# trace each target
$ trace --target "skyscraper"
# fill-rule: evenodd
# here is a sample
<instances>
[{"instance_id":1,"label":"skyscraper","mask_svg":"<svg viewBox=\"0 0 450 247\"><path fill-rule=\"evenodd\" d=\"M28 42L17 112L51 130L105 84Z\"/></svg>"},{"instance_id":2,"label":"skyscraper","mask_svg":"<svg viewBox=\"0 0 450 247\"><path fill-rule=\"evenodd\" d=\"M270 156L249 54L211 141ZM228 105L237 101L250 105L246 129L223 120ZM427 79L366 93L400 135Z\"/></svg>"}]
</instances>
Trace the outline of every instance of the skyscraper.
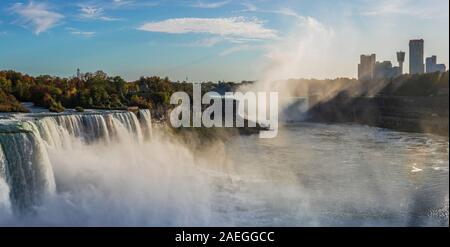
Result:
<instances>
[{"instance_id":1,"label":"skyscraper","mask_svg":"<svg viewBox=\"0 0 450 247\"><path fill-rule=\"evenodd\" d=\"M374 77L375 64L376 60L376 55L374 54L370 54L372 55L361 55L360 58L360 64L358 64L358 79L361 80L372 80Z\"/></svg>"},{"instance_id":2,"label":"skyscraper","mask_svg":"<svg viewBox=\"0 0 450 247\"><path fill-rule=\"evenodd\" d=\"M410 64L409 65L409 70L410 74L423 74L424 72L424 42L423 38L418 40L410 40L409 45L410 52L409 57Z\"/></svg>"},{"instance_id":3,"label":"skyscraper","mask_svg":"<svg viewBox=\"0 0 450 247\"><path fill-rule=\"evenodd\" d=\"M426 73L430 73L439 72L443 73L446 71L446 67L445 64L437 64L437 56L433 55L435 56L433 56L426 58Z\"/></svg>"},{"instance_id":4,"label":"skyscraper","mask_svg":"<svg viewBox=\"0 0 450 247\"><path fill-rule=\"evenodd\" d=\"M400 51L398 52L397 53L397 59L399 66L399 75L402 75L403 73L403 65L405 58L405 52L401 51Z\"/></svg>"},{"instance_id":5,"label":"skyscraper","mask_svg":"<svg viewBox=\"0 0 450 247\"><path fill-rule=\"evenodd\" d=\"M427 57L426 60L426 73L430 73L434 72L434 68L437 63L437 56L430 56L432 57Z\"/></svg>"},{"instance_id":6,"label":"skyscraper","mask_svg":"<svg viewBox=\"0 0 450 247\"><path fill-rule=\"evenodd\" d=\"M401 75L400 71L400 67L393 67L391 61L385 61L381 62L376 62L375 64L374 75L374 79L383 79L394 78Z\"/></svg>"}]
</instances>

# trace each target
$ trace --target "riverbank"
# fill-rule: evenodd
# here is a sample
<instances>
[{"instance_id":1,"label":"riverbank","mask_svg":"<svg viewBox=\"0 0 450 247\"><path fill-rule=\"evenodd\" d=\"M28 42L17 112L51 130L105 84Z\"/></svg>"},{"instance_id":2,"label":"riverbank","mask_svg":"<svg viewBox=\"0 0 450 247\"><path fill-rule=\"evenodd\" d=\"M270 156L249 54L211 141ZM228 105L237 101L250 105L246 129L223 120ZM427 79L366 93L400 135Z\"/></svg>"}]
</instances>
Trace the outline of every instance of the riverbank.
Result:
<instances>
[{"instance_id":1,"label":"riverbank","mask_svg":"<svg viewBox=\"0 0 450 247\"><path fill-rule=\"evenodd\" d=\"M348 97L340 95L327 102L320 103L310 109L308 113L309 117L309 121L314 122L336 123L349 122L407 132L430 133L445 136L449 136L449 101L448 94L439 96L427 97L399 96L384 96L380 95L372 97Z\"/></svg>"}]
</instances>

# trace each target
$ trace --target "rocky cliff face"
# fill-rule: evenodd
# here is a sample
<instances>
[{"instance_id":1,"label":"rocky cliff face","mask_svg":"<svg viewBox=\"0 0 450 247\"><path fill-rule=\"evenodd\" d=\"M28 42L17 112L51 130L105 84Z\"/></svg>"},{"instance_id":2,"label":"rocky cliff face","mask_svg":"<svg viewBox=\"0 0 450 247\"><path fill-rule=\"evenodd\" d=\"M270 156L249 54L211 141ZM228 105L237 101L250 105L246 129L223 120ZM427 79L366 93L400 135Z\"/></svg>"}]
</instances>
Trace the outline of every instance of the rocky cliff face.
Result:
<instances>
[{"instance_id":1,"label":"rocky cliff face","mask_svg":"<svg viewBox=\"0 0 450 247\"><path fill-rule=\"evenodd\" d=\"M309 111L310 121L329 122L354 122L379 127L393 129L401 131L430 133L442 135L449 135L449 100L448 95L429 97L394 96L356 97L348 97L344 95L340 95L327 102L318 104Z\"/></svg>"}]
</instances>

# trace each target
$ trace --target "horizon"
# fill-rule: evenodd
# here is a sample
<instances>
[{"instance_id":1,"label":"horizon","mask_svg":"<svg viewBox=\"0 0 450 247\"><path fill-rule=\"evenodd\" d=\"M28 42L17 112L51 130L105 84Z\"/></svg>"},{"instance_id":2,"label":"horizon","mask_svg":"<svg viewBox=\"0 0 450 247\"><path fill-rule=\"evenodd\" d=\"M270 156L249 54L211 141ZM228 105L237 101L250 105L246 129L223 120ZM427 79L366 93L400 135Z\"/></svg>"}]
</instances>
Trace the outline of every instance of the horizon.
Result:
<instances>
[{"instance_id":1,"label":"horizon","mask_svg":"<svg viewBox=\"0 0 450 247\"><path fill-rule=\"evenodd\" d=\"M118 75L131 82L142 76L168 77L173 81L208 82L227 81L254 81L266 78L280 80L292 78L304 78L327 79L347 77L356 78L360 54L376 53L378 61L390 61L396 66L395 51L405 51L407 55L404 67L408 69L408 40L425 39L425 58L435 54L439 63L449 64L449 33L448 10L449 1L443 0L421 1L402 0L393 1L319 1L309 2L287 1L281 4L276 1L248 1L243 3L232 0L202 1L187 1L93 0L68 3L58 0L38 1L13 1L7 0L0 3L0 12L4 13L0 19L0 70L13 70L34 76L45 75L68 77L75 75L78 67L83 72L101 70L110 75Z\"/></svg>"}]
</instances>

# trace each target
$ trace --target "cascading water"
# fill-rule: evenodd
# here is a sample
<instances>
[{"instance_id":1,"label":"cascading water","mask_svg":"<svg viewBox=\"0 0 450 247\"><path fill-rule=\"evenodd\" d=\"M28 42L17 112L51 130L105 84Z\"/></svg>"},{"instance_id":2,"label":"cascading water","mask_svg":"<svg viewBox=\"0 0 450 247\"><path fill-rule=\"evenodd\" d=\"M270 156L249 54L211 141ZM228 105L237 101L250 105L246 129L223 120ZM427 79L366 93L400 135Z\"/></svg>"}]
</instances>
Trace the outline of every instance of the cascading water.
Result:
<instances>
[{"instance_id":1,"label":"cascading water","mask_svg":"<svg viewBox=\"0 0 450 247\"><path fill-rule=\"evenodd\" d=\"M143 131L145 132L145 136L146 138L150 138L153 136L152 127L152 121L151 114L150 110L146 109L140 109L139 112L140 120L143 127Z\"/></svg>"},{"instance_id":2,"label":"cascading water","mask_svg":"<svg viewBox=\"0 0 450 247\"><path fill-rule=\"evenodd\" d=\"M2 166L2 175L3 179L8 185L10 192L10 201L13 206L15 211L22 212L40 203L44 197L48 196L55 192L55 182L53 173L49 158L40 136L38 132L34 131L35 127L31 122L18 123L16 131L0 133L0 142L3 152L3 156L0 166Z\"/></svg>"},{"instance_id":3,"label":"cascading water","mask_svg":"<svg viewBox=\"0 0 450 247\"><path fill-rule=\"evenodd\" d=\"M108 143L113 139L122 141L129 140L134 140L138 143L142 143L143 139L142 128L135 114L128 112L111 112L113 113L93 114L77 114L79 115L70 114L57 116L45 117L36 121L35 122L39 132L45 141L50 147L59 149L64 148L71 148L74 141L88 144L100 141ZM151 128L151 126L145 126L145 128Z\"/></svg>"},{"instance_id":4,"label":"cascading water","mask_svg":"<svg viewBox=\"0 0 450 247\"><path fill-rule=\"evenodd\" d=\"M2 148L0 144L0 219L1 221L1 216L10 212L11 208L9 196L10 191L8 186L5 180L6 176L6 165L7 165L5 156Z\"/></svg>"},{"instance_id":5,"label":"cascading water","mask_svg":"<svg viewBox=\"0 0 450 247\"><path fill-rule=\"evenodd\" d=\"M0 196L9 193L10 202L14 210L20 213L40 204L43 198L54 193L56 188L52 165L47 153L52 150L71 150L77 145L84 145L99 142L109 143L112 141L142 144L144 137L140 122L134 113L128 112L107 112L100 113L53 115L41 117L26 117L20 121L9 122L0 126L0 180ZM151 122L145 119L140 121L145 124L144 129L151 132Z\"/></svg>"}]
</instances>

